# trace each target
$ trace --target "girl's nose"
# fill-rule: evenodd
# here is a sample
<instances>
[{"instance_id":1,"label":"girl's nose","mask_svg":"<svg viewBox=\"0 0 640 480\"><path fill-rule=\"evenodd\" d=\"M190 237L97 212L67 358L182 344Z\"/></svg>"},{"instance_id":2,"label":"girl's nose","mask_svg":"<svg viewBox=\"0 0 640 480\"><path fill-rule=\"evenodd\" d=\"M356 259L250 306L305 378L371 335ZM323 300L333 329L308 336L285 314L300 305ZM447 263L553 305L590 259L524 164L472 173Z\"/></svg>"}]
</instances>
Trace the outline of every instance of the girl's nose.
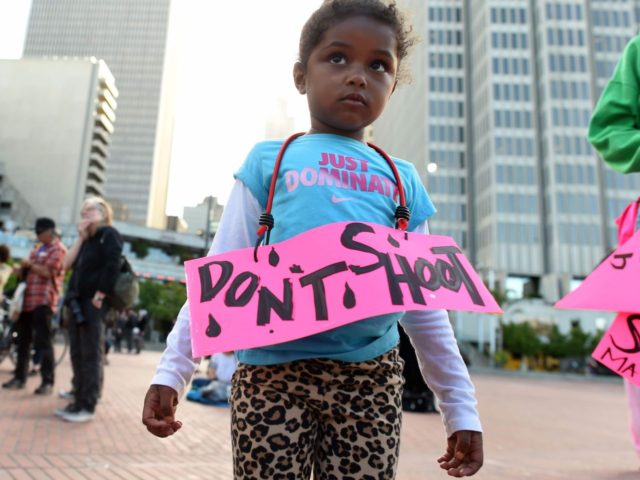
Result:
<instances>
[{"instance_id":1,"label":"girl's nose","mask_svg":"<svg viewBox=\"0 0 640 480\"><path fill-rule=\"evenodd\" d=\"M354 85L362 88L366 87L367 83L366 76L365 72L363 68L359 66L353 66L348 73L347 82L350 85Z\"/></svg>"}]
</instances>

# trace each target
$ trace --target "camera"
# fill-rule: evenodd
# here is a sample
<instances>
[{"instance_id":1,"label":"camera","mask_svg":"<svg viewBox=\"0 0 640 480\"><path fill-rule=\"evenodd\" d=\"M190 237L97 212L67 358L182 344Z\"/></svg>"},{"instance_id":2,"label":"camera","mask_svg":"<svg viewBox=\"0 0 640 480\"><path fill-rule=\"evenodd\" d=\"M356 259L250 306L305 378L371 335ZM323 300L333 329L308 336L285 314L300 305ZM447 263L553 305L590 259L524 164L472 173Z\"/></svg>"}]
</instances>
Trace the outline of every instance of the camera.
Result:
<instances>
[{"instance_id":1,"label":"camera","mask_svg":"<svg viewBox=\"0 0 640 480\"><path fill-rule=\"evenodd\" d=\"M87 320L84 316L82 311L81 306L77 299L71 298L68 303L69 308L71 311L76 324L82 324Z\"/></svg>"}]
</instances>

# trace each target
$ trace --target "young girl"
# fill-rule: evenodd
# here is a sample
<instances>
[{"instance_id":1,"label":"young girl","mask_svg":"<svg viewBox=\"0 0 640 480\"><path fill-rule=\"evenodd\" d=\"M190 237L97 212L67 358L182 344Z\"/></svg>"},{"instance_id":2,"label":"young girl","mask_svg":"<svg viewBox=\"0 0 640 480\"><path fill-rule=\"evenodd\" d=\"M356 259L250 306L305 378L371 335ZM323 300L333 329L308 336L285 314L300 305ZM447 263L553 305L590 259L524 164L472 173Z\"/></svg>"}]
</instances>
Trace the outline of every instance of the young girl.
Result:
<instances>
[{"instance_id":1,"label":"young girl","mask_svg":"<svg viewBox=\"0 0 640 480\"><path fill-rule=\"evenodd\" d=\"M448 438L446 452L437 461L453 477L471 476L483 463L482 437L473 389L445 311L414 311L401 314L381 315L287 343L237 352L239 364L232 383L232 437L235 479L276 478L354 479L393 478L397 469L401 420L402 362L398 353L398 319L407 331L417 351L424 376L439 399ZM363 142L365 128L379 117L396 86L400 64L412 42L408 29L394 4L386 5L378 0L328 0L309 18L301 33L299 59L292 72L297 90L307 96L311 122L311 130L288 144L277 179L272 208L275 223L270 240L274 243L327 223L357 220L393 226L397 183L390 167L380 153ZM273 168L282 141L265 141L255 145L239 172L209 255L255 245L257 238L258 218L267 204ZM175 407L194 370L189 329L189 314L186 305L181 311L145 400L142 421L153 435L168 437L182 426L175 418ZM396 159L411 216L408 230L427 233L426 220L435 210L412 164ZM350 171L367 183L350 182Z\"/></svg>"},{"instance_id":2,"label":"young girl","mask_svg":"<svg viewBox=\"0 0 640 480\"><path fill-rule=\"evenodd\" d=\"M589 124L588 139L608 166L617 171L625 174L640 173L640 104L639 100L640 84L640 74L637 66L640 61L640 36L636 36L628 42L613 74L602 93L594 110ZM640 387L626 380L625 387L628 399L630 427L633 442L636 452L640 458ZM633 234L631 230L625 237L619 229L618 244L619 246ZM640 229L640 214L636 219L636 230Z\"/></svg>"}]
</instances>

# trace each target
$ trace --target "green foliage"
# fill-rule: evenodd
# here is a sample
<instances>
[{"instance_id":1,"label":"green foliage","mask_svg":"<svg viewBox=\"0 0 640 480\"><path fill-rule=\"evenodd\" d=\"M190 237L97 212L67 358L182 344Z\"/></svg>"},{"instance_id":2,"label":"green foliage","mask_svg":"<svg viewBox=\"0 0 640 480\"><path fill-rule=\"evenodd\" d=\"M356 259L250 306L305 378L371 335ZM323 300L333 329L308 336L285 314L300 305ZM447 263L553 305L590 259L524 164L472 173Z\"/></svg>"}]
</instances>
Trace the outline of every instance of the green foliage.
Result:
<instances>
[{"instance_id":1,"label":"green foliage","mask_svg":"<svg viewBox=\"0 0 640 480\"><path fill-rule=\"evenodd\" d=\"M175 256L179 257L181 264L188 260L194 259L199 257L200 252L194 252L188 248L183 246L171 244L172 245L165 245L162 249L166 254L172 257Z\"/></svg>"},{"instance_id":2,"label":"green foliage","mask_svg":"<svg viewBox=\"0 0 640 480\"><path fill-rule=\"evenodd\" d=\"M592 335L591 335L587 342L587 351L590 355L592 351L593 352L604 335L605 334L605 330L598 330Z\"/></svg>"},{"instance_id":3,"label":"green foliage","mask_svg":"<svg viewBox=\"0 0 640 480\"><path fill-rule=\"evenodd\" d=\"M146 241L140 239L136 239L131 241L131 250L135 253L136 257L140 259L144 259L148 255L150 246Z\"/></svg>"},{"instance_id":4,"label":"green foliage","mask_svg":"<svg viewBox=\"0 0 640 480\"><path fill-rule=\"evenodd\" d=\"M557 325L553 325L550 331L547 336L548 341L543 347L543 352L547 355L556 358L562 358L566 356L566 348L567 340L565 336L560 331Z\"/></svg>"},{"instance_id":5,"label":"green foliage","mask_svg":"<svg viewBox=\"0 0 640 480\"><path fill-rule=\"evenodd\" d=\"M562 359L567 358L579 358L587 356L593 351L605 332L600 331L593 335L587 333L581 328L580 323L576 320L567 334L561 333L557 325L547 326L536 332L532 326L527 323L515 324L507 324L503 326L504 348L515 356L531 356L541 354L546 358ZM540 340L539 335L543 337L544 343Z\"/></svg>"},{"instance_id":6,"label":"green foliage","mask_svg":"<svg viewBox=\"0 0 640 480\"><path fill-rule=\"evenodd\" d=\"M186 289L183 284L175 282L170 282L164 283L152 280L144 280L140 282L140 291L138 308L147 310L150 316L154 321L155 328L165 333L169 332L181 308L186 300Z\"/></svg>"},{"instance_id":7,"label":"green foliage","mask_svg":"<svg viewBox=\"0 0 640 480\"><path fill-rule=\"evenodd\" d=\"M588 333L584 332L580 326L579 322L575 322L570 331L567 337L566 346L566 357L582 357L590 353L589 348L591 336Z\"/></svg>"},{"instance_id":8,"label":"green foliage","mask_svg":"<svg viewBox=\"0 0 640 480\"><path fill-rule=\"evenodd\" d=\"M541 351L542 344L532 326L528 323L511 323L503 325L503 344L505 349L509 351L515 356L531 356Z\"/></svg>"},{"instance_id":9,"label":"green foliage","mask_svg":"<svg viewBox=\"0 0 640 480\"><path fill-rule=\"evenodd\" d=\"M494 354L493 359L496 366L503 367L507 363L509 359L509 355L507 351L503 350L497 350Z\"/></svg>"}]
</instances>

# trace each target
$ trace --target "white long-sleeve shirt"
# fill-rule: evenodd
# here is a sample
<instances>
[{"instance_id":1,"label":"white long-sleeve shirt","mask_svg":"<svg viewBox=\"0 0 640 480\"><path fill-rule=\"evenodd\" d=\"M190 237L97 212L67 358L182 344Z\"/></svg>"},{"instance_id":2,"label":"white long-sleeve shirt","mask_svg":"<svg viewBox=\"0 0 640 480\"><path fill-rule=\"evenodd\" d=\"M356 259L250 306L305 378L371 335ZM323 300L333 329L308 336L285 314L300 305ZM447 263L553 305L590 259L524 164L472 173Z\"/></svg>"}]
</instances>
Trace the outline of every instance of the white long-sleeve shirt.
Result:
<instances>
[{"instance_id":1,"label":"white long-sleeve shirt","mask_svg":"<svg viewBox=\"0 0 640 480\"><path fill-rule=\"evenodd\" d=\"M437 396L445 427L448 436L459 430L481 431L474 388L458 348L446 310L407 311L400 321L415 349L422 374L429 387ZM253 246L257 239L258 219L261 213L260 205L248 188L240 181L235 182L208 255L215 255L234 250ZM167 339L167 345L151 383L168 386L176 390L181 397L188 385L198 364L193 359L191 345L189 309L187 301L178 314L177 320ZM414 231L428 234L428 226L426 221Z\"/></svg>"}]
</instances>

